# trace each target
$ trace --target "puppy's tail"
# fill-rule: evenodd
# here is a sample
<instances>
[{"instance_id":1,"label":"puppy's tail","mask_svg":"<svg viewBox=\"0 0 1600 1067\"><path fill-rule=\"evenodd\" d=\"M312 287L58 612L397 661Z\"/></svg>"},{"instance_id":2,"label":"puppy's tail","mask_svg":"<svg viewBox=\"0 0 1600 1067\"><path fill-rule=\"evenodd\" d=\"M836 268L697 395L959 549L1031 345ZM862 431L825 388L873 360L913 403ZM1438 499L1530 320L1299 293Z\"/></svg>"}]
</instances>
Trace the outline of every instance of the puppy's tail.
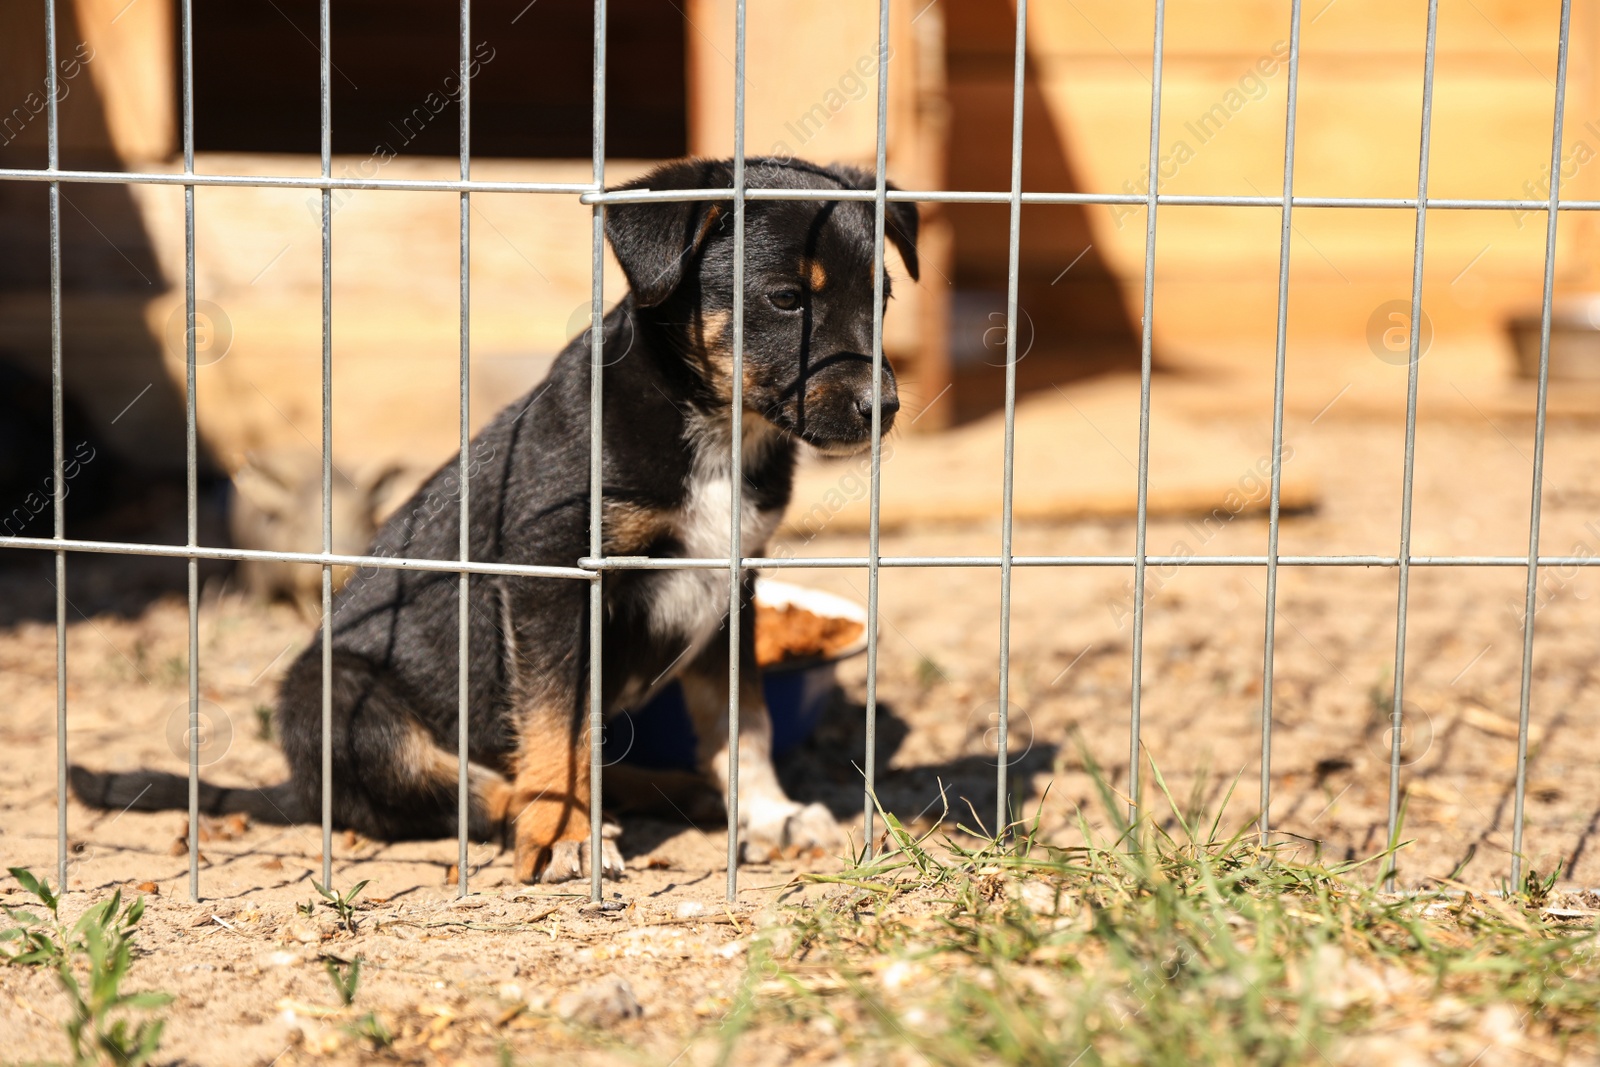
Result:
<instances>
[{"instance_id":1,"label":"puppy's tail","mask_svg":"<svg viewBox=\"0 0 1600 1067\"><path fill-rule=\"evenodd\" d=\"M146 770L123 773L96 772L73 764L69 769L69 782L73 794L87 806L104 810L139 811L188 810L188 778L176 774ZM258 824L287 825L306 821L291 781L263 788L228 788L201 781L199 785L199 811L208 815L245 814Z\"/></svg>"}]
</instances>

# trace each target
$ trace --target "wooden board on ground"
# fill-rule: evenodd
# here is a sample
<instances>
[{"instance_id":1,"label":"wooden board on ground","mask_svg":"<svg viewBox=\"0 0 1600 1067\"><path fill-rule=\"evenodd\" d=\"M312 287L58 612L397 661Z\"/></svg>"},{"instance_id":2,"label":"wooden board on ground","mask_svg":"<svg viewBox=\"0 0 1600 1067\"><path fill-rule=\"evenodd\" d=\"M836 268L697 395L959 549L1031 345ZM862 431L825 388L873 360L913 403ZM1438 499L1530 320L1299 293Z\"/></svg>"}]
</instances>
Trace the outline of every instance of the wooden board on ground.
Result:
<instances>
[{"instance_id":1,"label":"wooden board on ground","mask_svg":"<svg viewBox=\"0 0 1600 1067\"><path fill-rule=\"evenodd\" d=\"M1044 392L1019 401L1016 409L1014 515L1031 520L1066 520L1131 516L1136 513L1139 403L1138 379L1117 377ZM938 435L893 434L884 442L880 521L885 530L920 524L995 522L1002 512L1003 413ZM1210 515L1219 509L1229 516L1269 509L1271 454L1253 450L1221 428L1164 410L1150 438L1148 505L1151 515ZM865 530L869 524L868 492L869 456L805 462L800 469L785 528L800 535ZM1316 484L1309 471L1295 469L1286 448L1281 497L1284 510L1306 509L1317 501Z\"/></svg>"}]
</instances>

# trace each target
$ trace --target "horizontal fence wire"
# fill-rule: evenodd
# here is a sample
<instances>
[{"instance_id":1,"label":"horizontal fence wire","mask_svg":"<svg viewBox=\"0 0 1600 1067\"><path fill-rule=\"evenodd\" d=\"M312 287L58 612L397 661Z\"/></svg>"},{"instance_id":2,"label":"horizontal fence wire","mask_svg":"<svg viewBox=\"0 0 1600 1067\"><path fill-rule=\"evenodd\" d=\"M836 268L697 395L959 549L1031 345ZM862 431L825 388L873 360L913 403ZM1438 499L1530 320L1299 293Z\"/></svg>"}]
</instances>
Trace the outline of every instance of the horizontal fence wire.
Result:
<instances>
[{"instance_id":1,"label":"horizontal fence wire","mask_svg":"<svg viewBox=\"0 0 1600 1067\"><path fill-rule=\"evenodd\" d=\"M726 569L731 565L727 557L581 557L573 567L529 565L403 557L310 553L53 538L0 537L0 548L229 561L265 561L520 577L589 580L606 570ZM1400 558L1386 555L1295 555L1279 554L1182 555L1148 553L1143 557L1149 565L1161 567L1265 567L1274 558L1281 567L1398 567ZM864 569L872 565L870 556L742 557L741 567L764 569ZM1139 558L1134 555L1029 555L1011 555L1013 567L1133 567ZM1001 567L1002 555L879 556L879 566L893 568L957 567L964 568ZM1527 556L1491 555L1411 555L1408 565L1424 567L1527 567ZM1539 555L1534 562L1541 568L1600 568L1600 556Z\"/></svg>"},{"instance_id":2,"label":"horizontal fence wire","mask_svg":"<svg viewBox=\"0 0 1600 1067\"><path fill-rule=\"evenodd\" d=\"M746 185L745 125L746 0L735 1L734 180L731 189L605 189L606 0L594 1L592 180L585 182L485 181L470 178L469 0L460 0L461 93L459 179L380 179L333 177L330 0L320 0L320 175L199 174L194 169L193 0L180 5L182 171L162 172L60 168L56 82L57 0L45 0L48 107L46 168L0 168L0 180L49 185L53 536L0 538L0 549L53 553L56 599L58 878L68 883L67 763L67 556L78 553L175 558L188 562L188 862L190 895L199 898L199 561L293 562L320 568L323 619L331 618L334 566L450 573L458 575L458 892L468 894L469 594L472 575L589 581L588 738L591 898L601 898L603 691L601 632L605 573L696 569L729 571L728 897L737 896L740 637L743 575L746 570L866 569L869 581L864 824L866 852L872 849L876 747L878 575L882 568L997 568L1001 579L996 834L1008 825L1007 746L1012 569L1128 567L1136 573L1130 711L1130 797L1137 801L1145 578L1149 568L1265 567L1268 575L1262 687L1260 836L1269 835L1276 583L1280 567L1393 568L1398 574L1394 686L1390 715L1389 841L1398 832L1409 576L1412 567L1526 568L1527 576L1511 862L1512 884L1520 883L1534 646L1534 609L1539 569L1600 567L1600 556L1541 555L1539 545L1556 239L1560 212L1600 211L1600 200L1560 199L1571 0L1561 2L1549 194L1546 199L1433 198L1427 192L1438 0L1428 3L1416 197L1295 196L1293 189L1301 1L1292 2L1282 196L1161 193L1155 184L1144 194L1025 191L1021 167L1028 3L1016 3L1010 190L890 190L886 182L890 0L879 0L879 58L875 188L860 190L771 189ZM872 451L867 555L744 556L739 516L745 206L748 201L856 201L873 204L875 286L881 296L886 209L889 203L1009 205L1008 262L1001 551L997 554L884 556L881 552L883 331L881 299L873 317ZM345 189L456 193L460 202L460 539L458 559L342 554L332 552L332 192ZM607 205L732 200L735 223L730 551L726 557L658 558L605 556L602 543L604 214ZM322 551L307 553L213 547L199 544L195 192L200 187L319 189L322 203ZM569 567L502 564L470 559L467 449L470 441L470 195L475 192L567 196L591 208L590 549ZM182 186L185 198L185 544L173 545L68 538L65 534L60 196L62 183ZM1134 554L1023 555L1012 552L1020 218L1022 205L1126 205L1147 209L1143 294L1138 489ZM1160 554L1147 551L1150 410L1157 210L1181 206L1267 208L1281 212L1273 409L1273 464L1265 554ZM1407 210L1416 215L1399 551L1391 554L1280 554L1282 448L1287 349L1291 215L1296 208ZM1527 555L1415 555L1410 552L1426 216L1430 210L1545 212L1547 223ZM332 875L332 643L323 643L322 874ZM1160 132L1165 1L1155 0L1150 129L1152 169Z\"/></svg>"},{"instance_id":3,"label":"horizontal fence wire","mask_svg":"<svg viewBox=\"0 0 1600 1067\"><path fill-rule=\"evenodd\" d=\"M576 567L506 564L490 562L430 559L421 557L385 556L292 552L199 546L166 545L134 542L116 542L63 538L0 537L0 548L53 550L59 548L72 552L230 561L268 561L366 568L469 573L523 577L592 579L593 573Z\"/></svg>"},{"instance_id":4,"label":"horizontal fence wire","mask_svg":"<svg viewBox=\"0 0 1600 1067\"><path fill-rule=\"evenodd\" d=\"M0 181L62 182L72 184L145 184L169 186L512 193L577 196L582 204L733 200L733 192L727 188L675 190L607 190L592 183L513 181L400 179L267 175L222 175L45 168L0 168ZM1007 191L890 189L886 200L897 203L1010 204L1012 197ZM1141 194L1023 191L1021 200L1026 205L1108 205L1147 206L1151 198ZM1258 195L1156 193L1155 200L1158 205L1281 208L1285 202L1282 197ZM1550 201L1538 199L1429 197L1424 202L1432 210L1496 210L1539 213L1550 209ZM745 199L763 201L873 201L874 190L807 190L747 187ZM1419 201L1413 197L1295 196L1293 207L1415 210ZM1559 200L1557 211L1600 211L1600 200Z\"/></svg>"},{"instance_id":5,"label":"horizontal fence wire","mask_svg":"<svg viewBox=\"0 0 1600 1067\"><path fill-rule=\"evenodd\" d=\"M599 572L610 570L726 569L731 565L727 557L580 557L574 567L529 565L403 557L310 553L53 538L0 537L0 548L229 561L265 561L536 578L594 580ZM1248 554L1187 555L1146 553L1147 564L1160 567L1266 567L1274 558L1281 567L1398 567L1399 557L1383 555ZM742 567L765 569L863 569L871 566L871 556L742 557ZM1136 555L1028 555L1011 555L1013 567L1133 567L1138 560ZM879 566L894 568L958 567L963 568L1001 567L1002 555L879 556ZM1491 555L1411 555L1408 565L1424 567L1527 567L1527 556ZM1600 556L1539 555L1534 562L1541 568L1600 568Z\"/></svg>"}]
</instances>

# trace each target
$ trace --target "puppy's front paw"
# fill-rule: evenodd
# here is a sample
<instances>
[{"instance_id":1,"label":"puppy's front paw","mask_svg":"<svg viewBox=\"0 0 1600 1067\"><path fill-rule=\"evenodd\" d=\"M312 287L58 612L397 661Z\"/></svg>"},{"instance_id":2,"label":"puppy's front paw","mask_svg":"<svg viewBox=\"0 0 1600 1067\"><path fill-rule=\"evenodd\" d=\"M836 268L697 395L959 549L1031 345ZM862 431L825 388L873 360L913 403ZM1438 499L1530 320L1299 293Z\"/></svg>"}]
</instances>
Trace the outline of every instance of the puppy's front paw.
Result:
<instances>
[{"instance_id":1,"label":"puppy's front paw","mask_svg":"<svg viewBox=\"0 0 1600 1067\"><path fill-rule=\"evenodd\" d=\"M539 882L550 884L585 878L590 872L590 841L588 836L545 844L532 833L519 833L516 842L514 869L516 880L527 885ZM622 832L619 825L608 819L602 824L602 844L601 863L603 877L619 880L625 876L625 864L615 842Z\"/></svg>"},{"instance_id":2,"label":"puppy's front paw","mask_svg":"<svg viewBox=\"0 0 1600 1067\"><path fill-rule=\"evenodd\" d=\"M836 847L843 841L843 834L837 822L828 809L822 803L812 803L803 807L788 819L786 826L787 846L801 851L824 850Z\"/></svg>"},{"instance_id":3,"label":"puppy's front paw","mask_svg":"<svg viewBox=\"0 0 1600 1067\"><path fill-rule=\"evenodd\" d=\"M741 835L741 859L745 862L767 862L783 856L793 857L834 848L842 839L840 828L828 809L820 803L813 803L805 806L791 805L752 816Z\"/></svg>"},{"instance_id":4,"label":"puppy's front paw","mask_svg":"<svg viewBox=\"0 0 1600 1067\"><path fill-rule=\"evenodd\" d=\"M551 884L580 879L588 877L590 872L591 850L590 841L586 838L578 841L560 841L553 844L549 851L550 857L537 879L540 883ZM625 864L618 848L611 839L602 839L601 865L603 877L615 880L625 877Z\"/></svg>"}]
</instances>

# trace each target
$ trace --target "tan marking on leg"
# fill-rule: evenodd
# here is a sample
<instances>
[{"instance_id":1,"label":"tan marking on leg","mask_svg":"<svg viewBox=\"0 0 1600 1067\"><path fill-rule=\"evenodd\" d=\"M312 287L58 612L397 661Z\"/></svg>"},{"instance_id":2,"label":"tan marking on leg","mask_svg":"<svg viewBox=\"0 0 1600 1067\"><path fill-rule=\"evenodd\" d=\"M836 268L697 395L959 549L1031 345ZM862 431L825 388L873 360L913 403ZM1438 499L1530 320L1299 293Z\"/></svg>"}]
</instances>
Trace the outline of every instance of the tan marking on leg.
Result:
<instances>
[{"instance_id":1,"label":"tan marking on leg","mask_svg":"<svg viewBox=\"0 0 1600 1067\"><path fill-rule=\"evenodd\" d=\"M557 842L586 840L589 831L590 787L588 768L589 729L586 714L580 723L572 723L572 712L540 707L528 715L522 729L514 779L511 784L508 817L514 825L515 849L514 875L521 882L534 882L549 862L552 848Z\"/></svg>"}]
</instances>

